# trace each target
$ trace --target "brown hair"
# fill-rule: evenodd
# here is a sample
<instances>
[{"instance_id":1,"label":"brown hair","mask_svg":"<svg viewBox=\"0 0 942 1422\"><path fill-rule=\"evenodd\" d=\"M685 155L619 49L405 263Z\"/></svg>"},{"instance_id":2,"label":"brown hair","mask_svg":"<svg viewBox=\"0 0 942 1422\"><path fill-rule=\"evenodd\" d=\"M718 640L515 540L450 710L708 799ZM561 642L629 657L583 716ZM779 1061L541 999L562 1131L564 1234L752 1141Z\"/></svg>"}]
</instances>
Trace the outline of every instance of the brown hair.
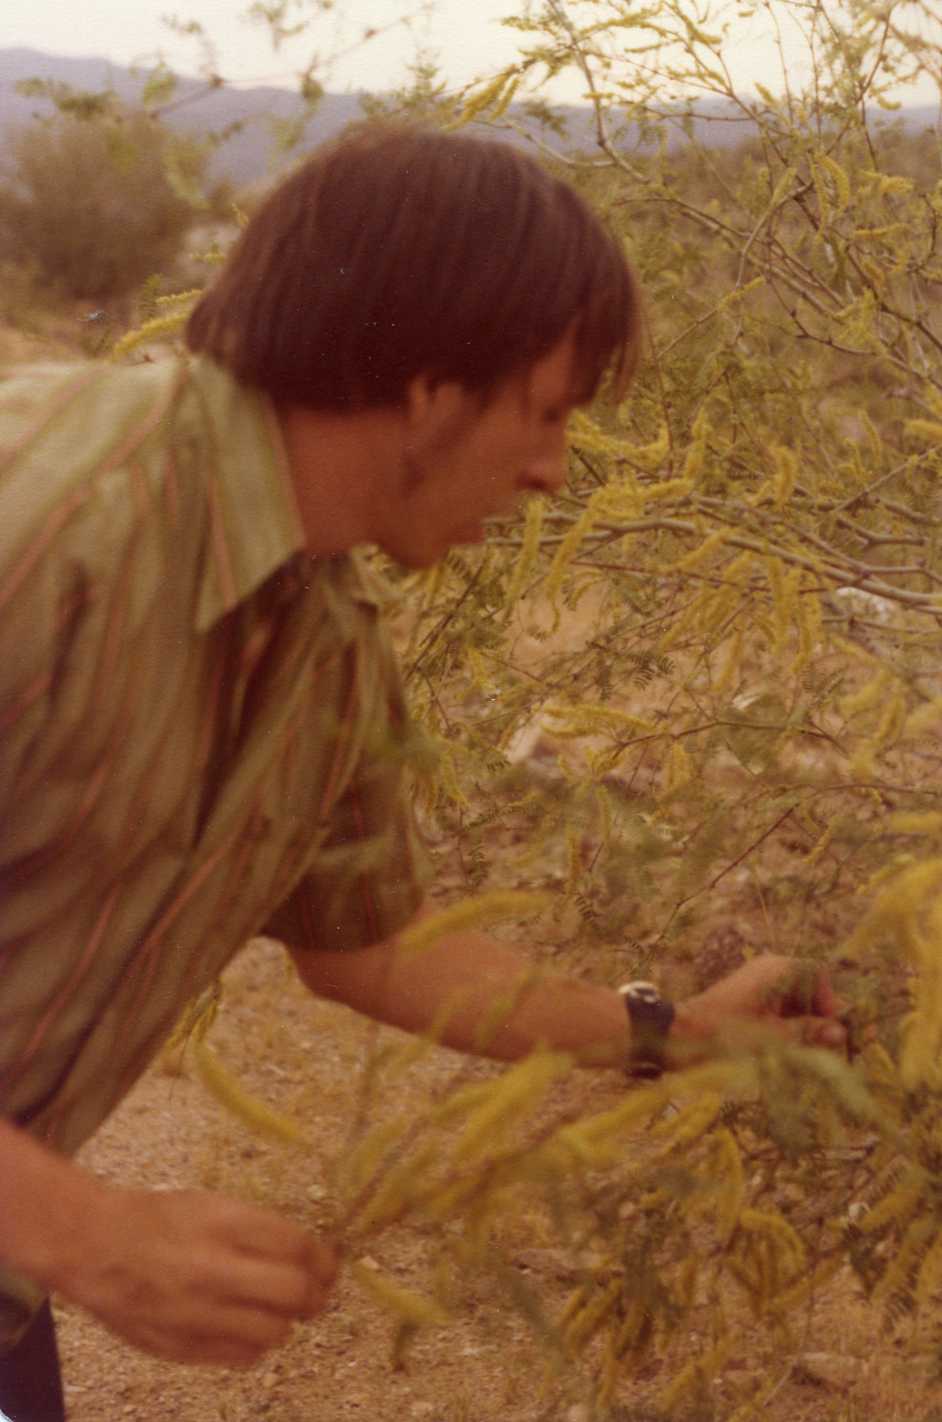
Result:
<instances>
[{"instance_id":1,"label":"brown hair","mask_svg":"<svg viewBox=\"0 0 942 1422\"><path fill-rule=\"evenodd\" d=\"M641 323L638 290L620 246L574 189L507 143L374 121L319 149L271 193L246 227L217 279L197 304L185 329L189 349L208 353L243 382L266 391L279 403L318 409L353 410L399 403L412 379L422 374L485 393L547 353L572 328L575 333L580 400L592 397L609 367L619 390L626 388L637 362Z\"/></svg>"}]
</instances>

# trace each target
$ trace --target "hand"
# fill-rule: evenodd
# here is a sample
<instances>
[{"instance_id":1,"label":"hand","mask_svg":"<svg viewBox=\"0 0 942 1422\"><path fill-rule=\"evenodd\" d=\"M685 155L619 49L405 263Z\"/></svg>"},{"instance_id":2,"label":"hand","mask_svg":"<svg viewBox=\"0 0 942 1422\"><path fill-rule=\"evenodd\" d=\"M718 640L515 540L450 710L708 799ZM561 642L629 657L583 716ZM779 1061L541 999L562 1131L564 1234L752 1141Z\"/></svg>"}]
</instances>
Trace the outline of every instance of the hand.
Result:
<instances>
[{"instance_id":1,"label":"hand","mask_svg":"<svg viewBox=\"0 0 942 1422\"><path fill-rule=\"evenodd\" d=\"M767 954L754 958L702 992L677 1005L677 1014L669 1039L669 1056L674 1066L709 1057L725 1045L753 1038L762 1029L788 1041L840 1050L846 1047L846 1030L838 1018L843 1006L832 990L825 969L779 955Z\"/></svg>"},{"instance_id":2,"label":"hand","mask_svg":"<svg viewBox=\"0 0 942 1422\"><path fill-rule=\"evenodd\" d=\"M199 1191L142 1191L101 1187L89 1218L76 1241L74 1257L52 1282L54 1287L135 1347L169 1361L239 1367L254 1364L265 1352L285 1342L295 1320L312 1318L324 1308L338 1269L337 1250L271 1211Z\"/></svg>"}]
</instances>

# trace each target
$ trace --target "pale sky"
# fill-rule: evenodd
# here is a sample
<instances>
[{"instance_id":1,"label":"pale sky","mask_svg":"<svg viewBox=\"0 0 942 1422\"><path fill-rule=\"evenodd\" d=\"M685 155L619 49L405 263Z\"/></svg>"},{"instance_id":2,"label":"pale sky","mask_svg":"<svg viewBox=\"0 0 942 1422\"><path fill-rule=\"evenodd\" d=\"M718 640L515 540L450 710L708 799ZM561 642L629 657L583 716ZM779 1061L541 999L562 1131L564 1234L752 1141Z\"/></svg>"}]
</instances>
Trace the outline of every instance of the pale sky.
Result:
<instances>
[{"instance_id":1,"label":"pale sky","mask_svg":"<svg viewBox=\"0 0 942 1422\"><path fill-rule=\"evenodd\" d=\"M272 83L292 87L294 78L315 52L324 57L340 55L324 78L331 92L364 89L378 91L391 89L406 80L408 64L420 45L436 56L449 83L457 87L514 61L517 53L515 32L500 28L499 20L522 10L524 4L510 0L432 0L432 14L423 16L424 0L336 0L325 14L318 0L292 0L292 19L311 19L303 35L273 53L267 30L244 19L250 0L72 0L0 0L0 48L25 47L74 56L100 56L122 65L145 60L161 50L173 69L183 74L199 71L199 48L193 41L179 37L160 22L168 14L200 22L218 49L218 71L228 80L245 83ZM781 70L767 21L739 22L725 56L741 91L751 90L757 80L773 89L781 89ZM581 98L585 86L574 72L557 81L553 96L572 102ZM907 102L934 103L939 97L934 85L925 83L898 96ZM798 50L790 47L792 32L783 8L786 58L798 78ZM922 7L917 4L899 4L897 8L912 23ZM942 25L925 18L933 38L942 43ZM358 43L367 27L381 32L365 43ZM703 11L703 0L691 1L691 14Z\"/></svg>"}]
</instances>

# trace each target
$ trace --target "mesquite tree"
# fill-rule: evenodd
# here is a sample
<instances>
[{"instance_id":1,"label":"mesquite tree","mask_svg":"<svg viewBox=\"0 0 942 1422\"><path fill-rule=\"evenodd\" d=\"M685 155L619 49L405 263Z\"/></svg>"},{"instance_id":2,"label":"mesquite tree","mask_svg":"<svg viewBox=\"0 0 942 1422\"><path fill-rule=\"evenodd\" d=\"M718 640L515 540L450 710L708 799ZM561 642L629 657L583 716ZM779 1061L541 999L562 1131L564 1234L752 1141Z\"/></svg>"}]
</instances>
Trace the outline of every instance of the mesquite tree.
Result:
<instances>
[{"instance_id":1,"label":"mesquite tree","mask_svg":"<svg viewBox=\"0 0 942 1422\"><path fill-rule=\"evenodd\" d=\"M633 1092L607 1110L586 1115L551 1108L565 1060L542 1054L489 1083L463 1081L404 1122L389 1103L376 1124L363 1109L351 1149L338 1165L339 1227L352 1249L392 1223L419 1218L434 1228L441 1259L492 1269L557 1360L586 1359L599 1417L652 1353L676 1362L660 1404L667 1411L700 1402L747 1320L771 1328L781 1350L793 1347L814 1300L846 1262L879 1309L914 1320L942 1283L942 783L942 546L942 323L938 309L942 172L935 134L908 126L893 108L901 85L940 68L918 20L939 20L931 5L741 1L734 10L673 0L547 0L516 20L522 60L455 99L423 78L422 117L454 126L474 121L533 145L589 197L624 242L647 298L647 359L627 399L574 418L568 491L504 524L481 553L455 553L430 574L394 577L402 657L425 746L421 810L432 840L454 845L468 891L498 891L456 912L463 923L484 910L544 912L536 927L597 973L652 970L691 953L732 882L747 886L776 945L849 971L851 1062L795 1048L736 1055ZM540 1202L560 1241L595 1251L561 1316L524 1288L499 1255L500 1223L523 1199ZM762 16L803 36L803 58L746 96L726 63L740 24ZM361 1281L400 1317L399 1343L455 1305L443 1266L434 1297L419 1298L367 1268ZM592 123L560 144L560 121L540 86L566 68L581 75ZM256 1125L265 1125L201 1043L210 1082ZM705 1355L687 1361L685 1320L707 1308L712 1338ZM363 1103L416 1059L409 1046L365 1081ZM781 1378L739 1396L735 1417L749 1416ZM551 902L502 898L507 886L549 891ZM825 936L813 910L824 904L835 932Z\"/></svg>"}]
</instances>

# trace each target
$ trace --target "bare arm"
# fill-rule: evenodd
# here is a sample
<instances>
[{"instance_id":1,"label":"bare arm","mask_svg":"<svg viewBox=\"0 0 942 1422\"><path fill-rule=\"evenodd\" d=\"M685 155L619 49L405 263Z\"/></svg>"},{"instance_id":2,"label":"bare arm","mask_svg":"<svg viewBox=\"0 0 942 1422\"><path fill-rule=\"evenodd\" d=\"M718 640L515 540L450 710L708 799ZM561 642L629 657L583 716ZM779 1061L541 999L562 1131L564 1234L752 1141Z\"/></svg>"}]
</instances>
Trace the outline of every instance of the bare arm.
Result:
<instances>
[{"instance_id":1,"label":"bare arm","mask_svg":"<svg viewBox=\"0 0 942 1422\"><path fill-rule=\"evenodd\" d=\"M429 1029L440 1012L448 1011L440 1041L455 1049L513 1061L540 1045L570 1052L583 1064L619 1068L626 1062L630 1036L623 998L611 988L556 975L535 975L529 957L482 932L464 931L446 935L432 947L411 956L397 951L397 939L346 953L302 950L292 954L303 982L318 996L339 1001L372 1018L417 1034ZM845 1032L834 1019L838 1008L823 973L812 1001L799 1016L780 989L795 974L792 959L762 954L695 997L677 1004L669 1055L674 1065L709 1055L737 1024L759 1022L790 1039L834 1047L842 1046ZM482 1044L481 1031L500 1001L516 1003L503 1025ZM426 917L431 910L424 908L415 921Z\"/></svg>"},{"instance_id":2,"label":"bare arm","mask_svg":"<svg viewBox=\"0 0 942 1422\"><path fill-rule=\"evenodd\" d=\"M0 1262L47 1290L56 1290L97 1317L112 1331L143 1350L173 1361L245 1366L285 1340L295 1319L314 1316L323 1307L338 1267L334 1250L272 1212L199 1191L132 1190L112 1187L42 1145L14 1125L0 1119Z\"/></svg>"},{"instance_id":3,"label":"bare arm","mask_svg":"<svg viewBox=\"0 0 942 1422\"><path fill-rule=\"evenodd\" d=\"M588 1064L615 1066L623 1063L629 1041L624 1003L615 990L560 976L535 976L529 959L493 937L473 930L448 934L431 947L413 955L398 953L396 939L352 952L297 952L293 956L303 982L318 996L339 1001L372 1018L417 1034L429 1029L440 1011L449 1011L441 1039L445 1045L464 1052L481 1052L481 1031L500 1003L518 999L511 1015L486 1042L484 1054L503 1060L517 1059L541 1044L572 1053Z\"/></svg>"}]
</instances>

